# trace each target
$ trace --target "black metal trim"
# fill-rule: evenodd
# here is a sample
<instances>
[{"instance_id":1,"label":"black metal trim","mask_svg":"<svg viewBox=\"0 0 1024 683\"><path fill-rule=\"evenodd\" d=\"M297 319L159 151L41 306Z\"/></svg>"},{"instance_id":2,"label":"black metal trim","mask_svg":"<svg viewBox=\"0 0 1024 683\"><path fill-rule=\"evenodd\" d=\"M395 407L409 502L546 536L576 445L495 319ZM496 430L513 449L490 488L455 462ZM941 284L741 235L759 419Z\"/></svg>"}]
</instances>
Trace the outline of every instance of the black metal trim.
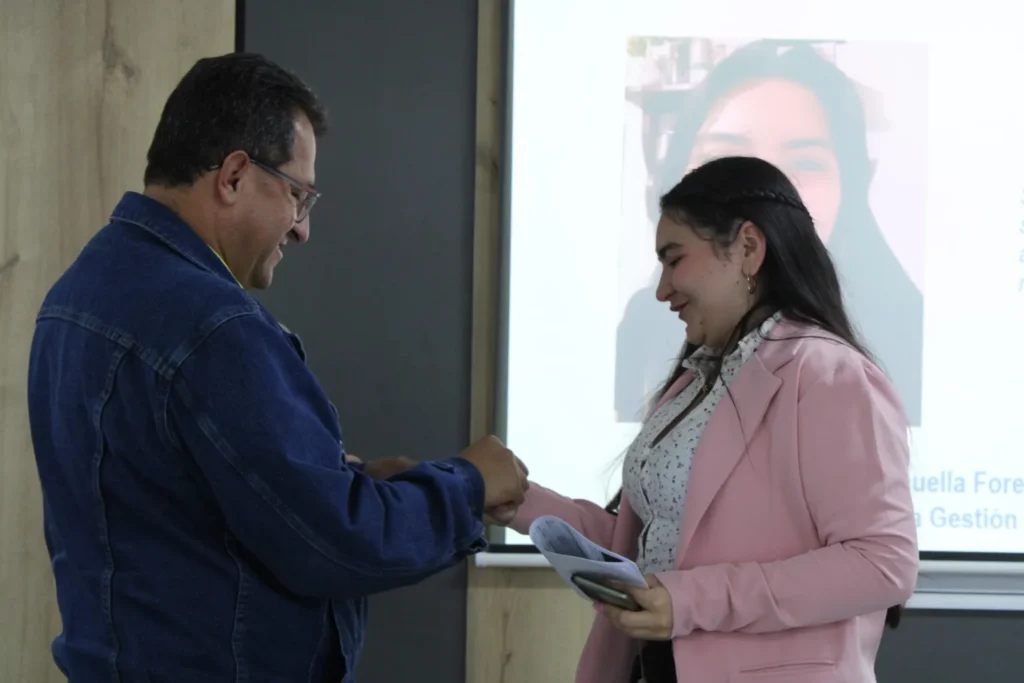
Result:
<instances>
[{"instance_id":1,"label":"black metal trim","mask_svg":"<svg viewBox=\"0 0 1024 683\"><path fill-rule=\"evenodd\" d=\"M234 52L244 52L245 48L246 4L245 0L236 0L235 7L235 25L234 48Z\"/></svg>"}]
</instances>

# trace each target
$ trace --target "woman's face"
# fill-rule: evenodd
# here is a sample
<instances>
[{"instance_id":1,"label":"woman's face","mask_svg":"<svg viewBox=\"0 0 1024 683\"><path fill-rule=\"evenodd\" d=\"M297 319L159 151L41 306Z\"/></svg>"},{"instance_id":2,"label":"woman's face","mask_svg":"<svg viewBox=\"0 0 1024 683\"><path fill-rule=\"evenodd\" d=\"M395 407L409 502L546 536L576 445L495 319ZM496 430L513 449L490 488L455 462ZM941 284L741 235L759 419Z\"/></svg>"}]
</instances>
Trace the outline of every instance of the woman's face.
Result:
<instances>
[{"instance_id":1,"label":"woman's face","mask_svg":"<svg viewBox=\"0 0 1024 683\"><path fill-rule=\"evenodd\" d=\"M833 143L823 108L815 95L801 85L782 80L757 81L742 87L721 98L711 110L700 129L687 168L694 168L712 159L727 156L753 156L766 160L784 171L797 188L814 221L818 234L826 244L833 231L841 200L840 170L833 149Z\"/></svg>"},{"instance_id":2,"label":"woman's face","mask_svg":"<svg viewBox=\"0 0 1024 683\"><path fill-rule=\"evenodd\" d=\"M713 242L698 235L690 225L662 216L657 226L656 253L662 269L656 292L657 300L669 304L671 309L686 325L687 342L721 348L739 321L754 302L754 294L750 290L747 277L756 275L764 259L765 245L763 234L749 221L741 227L735 240L728 248L716 250Z\"/></svg>"}]
</instances>

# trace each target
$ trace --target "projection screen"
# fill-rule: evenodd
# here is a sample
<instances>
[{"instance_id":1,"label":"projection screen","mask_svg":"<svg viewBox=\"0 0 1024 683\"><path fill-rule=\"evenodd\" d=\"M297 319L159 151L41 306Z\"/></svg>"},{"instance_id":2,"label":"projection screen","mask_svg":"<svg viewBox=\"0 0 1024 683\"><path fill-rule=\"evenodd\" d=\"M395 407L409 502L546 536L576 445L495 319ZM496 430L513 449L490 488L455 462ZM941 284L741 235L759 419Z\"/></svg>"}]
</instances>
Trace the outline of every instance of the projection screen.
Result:
<instances>
[{"instance_id":1,"label":"projection screen","mask_svg":"<svg viewBox=\"0 0 1024 683\"><path fill-rule=\"evenodd\" d=\"M909 416L913 491L923 565L914 607L1024 609L1024 504L1024 455L1018 428L1024 413L1024 268L1024 98L1017 83L1024 47L1015 31L1021 15L1011 3L977 2L968 23L957 6L867 1L725 0L709 4L661 0L520 0L510 8L505 133L506 154L496 407L497 432L530 467L532 480L566 495L605 504L619 488L622 454L638 431L645 406L678 355L686 328L653 294L659 267L653 250L658 197L680 178L667 176L664 167L689 167L728 154L761 155L793 178L839 271L853 321L897 389ZM492 548L477 558L480 565L523 566L544 565L527 538L508 530L492 530Z\"/></svg>"}]
</instances>

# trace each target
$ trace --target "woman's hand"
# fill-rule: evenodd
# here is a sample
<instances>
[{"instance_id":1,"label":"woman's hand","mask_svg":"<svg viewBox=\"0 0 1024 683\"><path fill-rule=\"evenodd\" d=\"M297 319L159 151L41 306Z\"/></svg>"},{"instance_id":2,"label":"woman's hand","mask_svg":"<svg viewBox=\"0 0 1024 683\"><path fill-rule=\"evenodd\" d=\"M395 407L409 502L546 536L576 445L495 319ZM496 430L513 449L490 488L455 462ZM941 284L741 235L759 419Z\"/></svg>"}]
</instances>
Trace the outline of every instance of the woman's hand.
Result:
<instances>
[{"instance_id":1,"label":"woman's hand","mask_svg":"<svg viewBox=\"0 0 1024 683\"><path fill-rule=\"evenodd\" d=\"M672 601L668 591L654 575L648 575L646 578L649 588L641 588L619 584L614 586L630 595L641 607L642 611L633 611L623 610L607 604L594 603L598 611L620 631L633 639L651 641L671 640L673 625Z\"/></svg>"},{"instance_id":2,"label":"woman's hand","mask_svg":"<svg viewBox=\"0 0 1024 683\"><path fill-rule=\"evenodd\" d=\"M484 523L488 525L503 526L508 526L514 519L518 511L518 506L509 504L487 509L484 514Z\"/></svg>"}]
</instances>

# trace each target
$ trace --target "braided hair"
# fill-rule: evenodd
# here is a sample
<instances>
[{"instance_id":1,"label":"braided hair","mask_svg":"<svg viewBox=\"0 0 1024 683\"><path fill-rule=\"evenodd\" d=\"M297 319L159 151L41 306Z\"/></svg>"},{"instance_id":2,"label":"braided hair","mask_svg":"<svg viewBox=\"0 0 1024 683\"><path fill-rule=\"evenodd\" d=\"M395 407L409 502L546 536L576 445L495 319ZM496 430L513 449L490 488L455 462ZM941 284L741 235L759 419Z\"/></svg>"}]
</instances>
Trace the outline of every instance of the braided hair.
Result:
<instances>
[{"instance_id":1,"label":"braided hair","mask_svg":"<svg viewBox=\"0 0 1024 683\"><path fill-rule=\"evenodd\" d=\"M788 319L818 328L833 335L871 360L871 355L859 339L845 310L839 280L833 263L813 224L813 220L796 189L782 171L767 161L753 157L726 157L716 159L694 169L659 200L661 212L667 219L690 226L698 236L711 242L718 253L724 252L734 242L744 222L753 222L763 233L767 247L764 261L756 277L758 300L749 312L740 320L721 354L710 359L712 378L720 372L722 359L740 339L760 322L758 311L779 311ZM698 349L697 345L687 341L672 372L655 396L654 402L659 401L684 372L683 361ZM903 606L893 606L886 613L886 623L894 629L900 622ZM606 509L616 515L623 495L621 488Z\"/></svg>"},{"instance_id":2,"label":"braided hair","mask_svg":"<svg viewBox=\"0 0 1024 683\"><path fill-rule=\"evenodd\" d=\"M758 188L754 188L743 191L732 198L726 195L718 196L713 193L710 197L712 201L718 201L723 203L727 203L735 201L767 201L785 205L805 214L810 215L808 211L800 199L772 190Z\"/></svg>"}]
</instances>

